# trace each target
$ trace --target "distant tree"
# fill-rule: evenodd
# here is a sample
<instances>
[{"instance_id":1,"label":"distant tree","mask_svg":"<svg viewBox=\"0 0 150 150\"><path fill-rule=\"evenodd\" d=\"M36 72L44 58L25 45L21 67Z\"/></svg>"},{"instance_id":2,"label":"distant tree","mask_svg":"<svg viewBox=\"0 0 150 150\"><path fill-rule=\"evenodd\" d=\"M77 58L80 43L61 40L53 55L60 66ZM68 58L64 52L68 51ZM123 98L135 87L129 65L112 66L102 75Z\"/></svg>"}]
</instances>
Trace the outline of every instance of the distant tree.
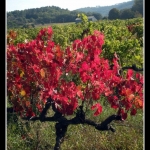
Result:
<instances>
[{"instance_id":1,"label":"distant tree","mask_svg":"<svg viewBox=\"0 0 150 150\"><path fill-rule=\"evenodd\" d=\"M102 15L99 13L92 13L92 14L97 20L101 20L102 19Z\"/></svg>"},{"instance_id":2,"label":"distant tree","mask_svg":"<svg viewBox=\"0 0 150 150\"><path fill-rule=\"evenodd\" d=\"M139 12L143 17L143 0L134 0L134 4L131 9L132 11L137 12L135 11Z\"/></svg>"},{"instance_id":3,"label":"distant tree","mask_svg":"<svg viewBox=\"0 0 150 150\"><path fill-rule=\"evenodd\" d=\"M35 26L32 22L31 26L34 28Z\"/></svg>"},{"instance_id":4,"label":"distant tree","mask_svg":"<svg viewBox=\"0 0 150 150\"><path fill-rule=\"evenodd\" d=\"M102 15L100 13L92 12L87 12L89 13L84 13L88 16L94 16L97 20L101 20L102 19Z\"/></svg>"},{"instance_id":5,"label":"distant tree","mask_svg":"<svg viewBox=\"0 0 150 150\"><path fill-rule=\"evenodd\" d=\"M130 9L124 9L120 11L120 19L129 19L134 18L134 12Z\"/></svg>"},{"instance_id":6,"label":"distant tree","mask_svg":"<svg viewBox=\"0 0 150 150\"><path fill-rule=\"evenodd\" d=\"M109 18L106 16L105 16L101 19L106 20Z\"/></svg>"},{"instance_id":7,"label":"distant tree","mask_svg":"<svg viewBox=\"0 0 150 150\"><path fill-rule=\"evenodd\" d=\"M134 11L134 18L142 17L142 13L141 15L137 10L135 13Z\"/></svg>"},{"instance_id":8,"label":"distant tree","mask_svg":"<svg viewBox=\"0 0 150 150\"><path fill-rule=\"evenodd\" d=\"M120 19L120 11L118 9L114 8L109 11L108 19L112 20L115 19Z\"/></svg>"},{"instance_id":9,"label":"distant tree","mask_svg":"<svg viewBox=\"0 0 150 150\"><path fill-rule=\"evenodd\" d=\"M45 22L41 21L41 24L44 25L44 23Z\"/></svg>"},{"instance_id":10,"label":"distant tree","mask_svg":"<svg viewBox=\"0 0 150 150\"><path fill-rule=\"evenodd\" d=\"M26 24L21 27L23 28L28 28L28 25Z\"/></svg>"},{"instance_id":11,"label":"distant tree","mask_svg":"<svg viewBox=\"0 0 150 150\"><path fill-rule=\"evenodd\" d=\"M29 19L31 23L34 23L34 19L32 18Z\"/></svg>"}]
</instances>

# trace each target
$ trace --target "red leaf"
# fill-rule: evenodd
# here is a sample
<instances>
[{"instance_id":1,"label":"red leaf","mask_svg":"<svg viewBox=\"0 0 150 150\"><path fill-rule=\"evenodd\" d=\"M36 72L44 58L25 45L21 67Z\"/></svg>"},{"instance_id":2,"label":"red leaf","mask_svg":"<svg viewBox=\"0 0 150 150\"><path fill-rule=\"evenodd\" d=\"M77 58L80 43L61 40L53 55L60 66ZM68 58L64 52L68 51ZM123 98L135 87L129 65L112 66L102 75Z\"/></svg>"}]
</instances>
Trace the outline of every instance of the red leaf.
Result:
<instances>
[{"instance_id":1,"label":"red leaf","mask_svg":"<svg viewBox=\"0 0 150 150\"><path fill-rule=\"evenodd\" d=\"M122 115L122 119L125 120L127 117L127 113L123 113Z\"/></svg>"},{"instance_id":2,"label":"red leaf","mask_svg":"<svg viewBox=\"0 0 150 150\"><path fill-rule=\"evenodd\" d=\"M87 71L89 68L88 64L86 64L88 63L84 61L81 66L81 68L83 71Z\"/></svg>"},{"instance_id":3,"label":"red leaf","mask_svg":"<svg viewBox=\"0 0 150 150\"><path fill-rule=\"evenodd\" d=\"M52 28L50 27L48 27L47 33L48 33L50 37L53 33Z\"/></svg>"},{"instance_id":4,"label":"red leaf","mask_svg":"<svg viewBox=\"0 0 150 150\"><path fill-rule=\"evenodd\" d=\"M15 81L18 82L19 82L21 78L20 75L16 75L15 77Z\"/></svg>"},{"instance_id":5,"label":"red leaf","mask_svg":"<svg viewBox=\"0 0 150 150\"><path fill-rule=\"evenodd\" d=\"M40 72L40 68L36 65L34 64L32 67L35 72Z\"/></svg>"},{"instance_id":6,"label":"red leaf","mask_svg":"<svg viewBox=\"0 0 150 150\"><path fill-rule=\"evenodd\" d=\"M131 78L133 75L133 70L132 69L128 69L127 74L127 79L131 79Z\"/></svg>"},{"instance_id":7,"label":"red leaf","mask_svg":"<svg viewBox=\"0 0 150 150\"><path fill-rule=\"evenodd\" d=\"M132 109L130 114L133 115L135 115L137 113L136 109L132 108L134 109Z\"/></svg>"},{"instance_id":8,"label":"red leaf","mask_svg":"<svg viewBox=\"0 0 150 150\"><path fill-rule=\"evenodd\" d=\"M95 116L99 115L102 111L102 106L98 103L97 103L90 108L93 110L96 108L97 108L96 112L94 113L94 117Z\"/></svg>"},{"instance_id":9,"label":"red leaf","mask_svg":"<svg viewBox=\"0 0 150 150\"><path fill-rule=\"evenodd\" d=\"M76 62L78 62L82 60L84 56L85 55L81 52L77 52L76 57Z\"/></svg>"},{"instance_id":10,"label":"red leaf","mask_svg":"<svg viewBox=\"0 0 150 150\"><path fill-rule=\"evenodd\" d=\"M118 114L119 115L124 114L124 109L119 108L117 115Z\"/></svg>"},{"instance_id":11,"label":"red leaf","mask_svg":"<svg viewBox=\"0 0 150 150\"><path fill-rule=\"evenodd\" d=\"M94 89L92 93L92 96L94 100L98 100L100 97L100 90L98 89Z\"/></svg>"},{"instance_id":12,"label":"red leaf","mask_svg":"<svg viewBox=\"0 0 150 150\"><path fill-rule=\"evenodd\" d=\"M83 98L83 94L81 88L83 88L79 85L78 84L76 91L77 89L77 96L79 96L82 100Z\"/></svg>"}]
</instances>

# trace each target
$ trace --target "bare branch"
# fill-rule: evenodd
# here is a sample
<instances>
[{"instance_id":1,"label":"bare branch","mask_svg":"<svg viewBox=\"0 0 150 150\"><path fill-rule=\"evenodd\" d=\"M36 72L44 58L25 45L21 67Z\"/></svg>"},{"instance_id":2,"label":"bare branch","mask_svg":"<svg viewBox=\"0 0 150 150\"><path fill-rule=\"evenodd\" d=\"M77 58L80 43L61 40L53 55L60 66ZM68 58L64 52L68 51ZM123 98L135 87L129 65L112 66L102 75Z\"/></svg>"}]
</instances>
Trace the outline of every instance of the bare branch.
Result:
<instances>
[{"instance_id":1,"label":"bare branch","mask_svg":"<svg viewBox=\"0 0 150 150\"><path fill-rule=\"evenodd\" d=\"M46 122L47 121L52 122L56 122L55 126L56 132L56 142L54 148L54 150L60 150L61 143L63 142L65 135L67 131L68 126L70 125L85 124L90 125L96 127L94 128L100 131L106 131L110 130L113 132L115 132L115 130L110 123L114 120L122 120L120 115L112 115L107 118L102 122L98 124L95 122L89 119L86 119L85 117L85 113L83 110L83 106L81 106L77 109L76 116L75 116L71 119L64 118L66 117L58 111L55 107L54 101L50 98L47 101L43 110L39 116L40 117L28 117L22 118L23 120L34 121L38 120L42 122ZM52 106L52 110L56 113L51 117L46 117L47 112L51 105ZM7 108L7 112L13 113L13 108Z\"/></svg>"},{"instance_id":2,"label":"bare branch","mask_svg":"<svg viewBox=\"0 0 150 150\"><path fill-rule=\"evenodd\" d=\"M137 68L135 64L134 63L131 67L127 66L126 67L122 67L122 70L131 69L135 71L143 71L143 68Z\"/></svg>"}]
</instances>

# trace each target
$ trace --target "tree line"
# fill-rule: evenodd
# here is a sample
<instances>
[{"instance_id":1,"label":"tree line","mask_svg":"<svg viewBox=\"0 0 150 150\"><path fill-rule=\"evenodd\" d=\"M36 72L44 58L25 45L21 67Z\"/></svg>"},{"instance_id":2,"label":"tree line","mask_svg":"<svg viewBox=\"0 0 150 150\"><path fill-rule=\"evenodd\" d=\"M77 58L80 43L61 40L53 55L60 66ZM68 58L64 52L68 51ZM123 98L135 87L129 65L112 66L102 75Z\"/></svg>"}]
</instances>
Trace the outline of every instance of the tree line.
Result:
<instances>
[{"instance_id":1,"label":"tree line","mask_svg":"<svg viewBox=\"0 0 150 150\"><path fill-rule=\"evenodd\" d=\"M33 27L38 24L42 24L42 25L50 23L60 23L75 22L76 17L77 19L77 14L82 13L84 13L83 12L77 11L70 11L67 9L62 9L58 7L54 6L49 6L45 7L29 9L22 10L20 11L18 10L10 12L7 12L7 28L16 28L21 27L25 28L30 26ZM133 5L131 9L125 9L119 10L116 8L111 9L108 16L103 16L99 13L93 12L89 12L85 13L85 11L84 14L88 16L94 16L97 20L106 19L128 19L135 18L141 16L143 16L143 0L135 0Z\"/></svg>"},{"instance_id":2,"label":"tree line","mask_svg":"<svg viewBox=\"0 0 150 150\"><path fill-rule=\"evenodd\" d=\"M116 8L120 10L122 9L131 8L133 6L134 2L134 0L130 0L132 1L122 2L124 3L119 3L114 5L108 6L101 6L91 7L87 7L76 9L77 11L90 12L95 12L99 13L103 16L108 16L109 11L113 8Z\"/></svg>"},{"instance_id":3,"label":"tree line","mask_svg":"<svg viewBox=\"0 0 150 150\"><path fill-rule=\"evenodd\" d=\"M54 6L49 6L45 7L37 8L23 10L19 11L18 10L10 12L7 12L7 27L9 28L13 28L23 26L25 27L25 25L29 24L34 27L34 25L38 24L42 24L43 25L49 23L61 23L74 22L77 17L77 13L78 14L83 12L75 11L70 11L67 9L62 9L58 7ZM99 20L102 19L102 15L98 13L89 13L91 12L85 14L88 16L92 16L91 15L96 17L98 21Z\"/></svg>"},{"instance_id":4,"label":"tree line","mask_svg":"<svg viewBox=\"0 0 150 150\"><path fill-rule=\"evenodd\" d=\"M133 6L129 9L125 9L119 10L116 8L112 8L109 12L108 19L112 20L113 19L128 19L140 17L143 17L143 0L134 0L134 2Z\"/></svg>"}]
</instances>

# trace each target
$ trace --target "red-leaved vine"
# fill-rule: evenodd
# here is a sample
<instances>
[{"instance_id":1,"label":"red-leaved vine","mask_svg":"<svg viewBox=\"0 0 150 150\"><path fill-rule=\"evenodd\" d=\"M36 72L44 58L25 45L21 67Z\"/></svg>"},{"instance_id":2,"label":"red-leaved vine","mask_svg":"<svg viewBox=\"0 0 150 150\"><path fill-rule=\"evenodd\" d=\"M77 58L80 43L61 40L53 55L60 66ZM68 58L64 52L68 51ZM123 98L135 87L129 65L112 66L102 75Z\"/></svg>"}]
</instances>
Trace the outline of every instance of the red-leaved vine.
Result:
<instances>
[{"instance_id":1,"label":"red-leaved vine","mask_svg":"<svg viewBox=\"0 0 150 150\"><path fill-rule=\"evenodd\" d=\"M87 108L93 110L94 116L98 116L102 113L103 109L100 102L101 96L106 97L111 107L117 110L117 114L121 115L122 119L127 119L127 111L132 115L136 115L137 109L143 108L143 74L137 73L130 69L126 70L126 75L120 73L121 68L117 54L114 55L113 64L113 68L111 68L108 60L101 57L102 49L104 42L104 35L98 31L94 31L93 35L90 35L82 39L83 40L78 39L73 42L71 46L61 50L60 46L55 44L52 39L53 32L51 27L40 30L36 39L25 43L19 43L15 46L12 44L7 45L7 91L8 99L13 105L14 110L22 116L27 116L31 117L36 116L42 111L48 98L52 99L56 109L61 113L65 115L72 115L81 104Z\"/></svg>"}]
</instances>

